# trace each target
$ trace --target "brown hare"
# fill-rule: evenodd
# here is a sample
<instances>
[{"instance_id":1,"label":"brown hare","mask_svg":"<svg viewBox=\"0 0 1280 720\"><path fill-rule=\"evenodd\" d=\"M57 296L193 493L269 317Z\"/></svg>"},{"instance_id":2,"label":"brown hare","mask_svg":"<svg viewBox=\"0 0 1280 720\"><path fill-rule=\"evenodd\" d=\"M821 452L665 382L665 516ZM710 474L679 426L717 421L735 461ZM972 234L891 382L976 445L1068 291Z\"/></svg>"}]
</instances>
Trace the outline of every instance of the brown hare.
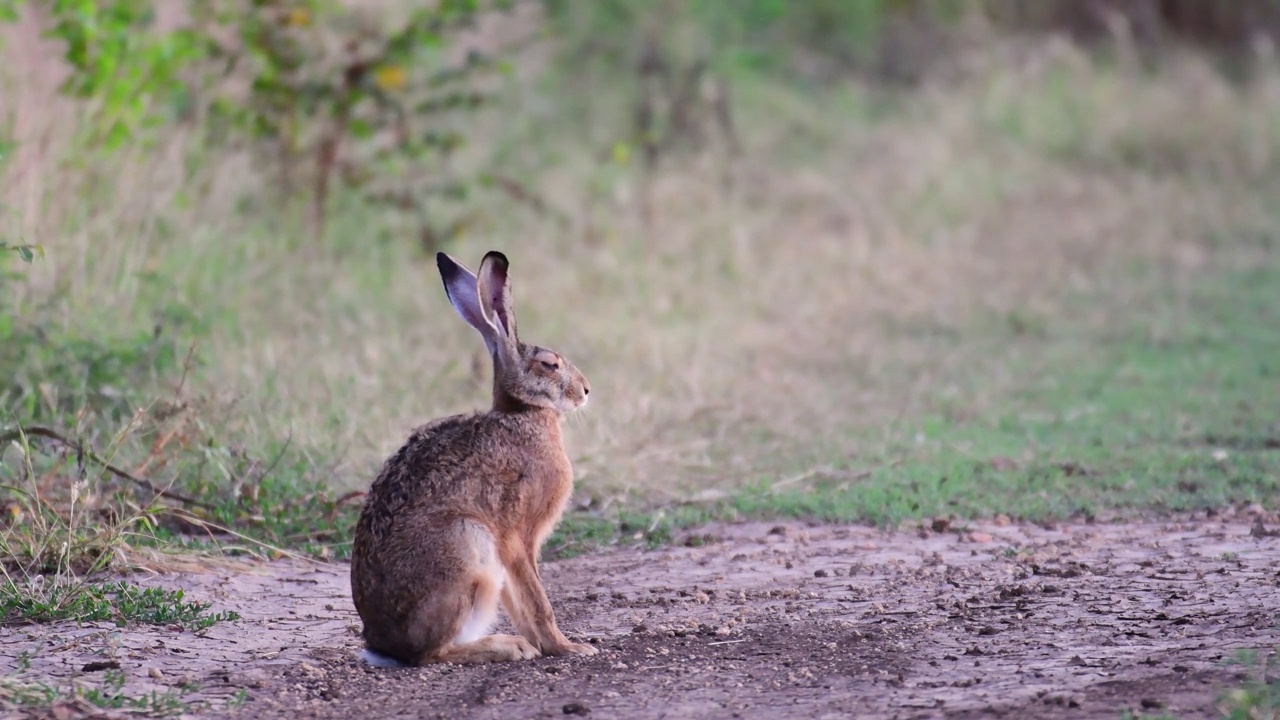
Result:
<instances>
[{"instance_id":1,"label":"brown hare","mask_svg":"<svg viewBox=\"0 0 1280 720\"><path fill-rule=\"evenodd\" d=\"M572 467L563 445L561 422L564 414L587 404L589 384L585 376L558 352L519 341L513 309L506 257L497 251L486 253L477 276L442 252L436 259L450 303L482 336L494 362L493 405L488 412L442 418L414 430L405 444L387 460L371 487L356 528L351 567L353 601L364 626L365 660L376 665L489 662L528 659L543 655L596 654L595 646L570 641L561 633L539 575L539 550L561 517L573 487ZM520 635L487 634L496 619L499 600Z\"/></svg>"}]
</instances>

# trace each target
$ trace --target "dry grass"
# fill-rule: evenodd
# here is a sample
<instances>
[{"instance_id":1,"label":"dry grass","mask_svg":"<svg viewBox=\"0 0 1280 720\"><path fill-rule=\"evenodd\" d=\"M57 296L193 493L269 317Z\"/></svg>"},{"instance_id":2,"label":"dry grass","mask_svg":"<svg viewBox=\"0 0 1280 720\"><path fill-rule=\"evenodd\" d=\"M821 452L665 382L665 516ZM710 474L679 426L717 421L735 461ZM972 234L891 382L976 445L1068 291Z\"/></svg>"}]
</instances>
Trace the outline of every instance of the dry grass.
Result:
<instances>
[{"instance_id":1,"label":"dry grass","mask_svg":"<svg viewBox=\"0 0 1280 720\"><path fill-rule=\"evenodd\" d=\"M601 147L574 142L581 130L547 131L558 110L528 88L480 126L477 148L504 152L573 223L570 228L499 201L485 207L490 221L450 250L472 265L491 246L512 256L520 325L527 338L562 350L587 372L597 392L589 413L570 422L570 444L586 491L679 498L748 481L820 458L853 460L901 429L900 419L961 395L979 412L1000 381L1000 358L983 339L964 335L977 316L1059 318L1073 293L1114 298L1103 310L1123 314L1130 263L1141 261L1170 273L1191 273L1223 256L1214 241L1267 225L1266 190L1273 187L1280 140L1280 73L1269 67L1244 88L1232 87L1195 56L1172 56L1157 75L1090 59L1067 44L1007 45L970 60L965 80L925 85L886 120L871 120L874 91L856 84L814 93L753 80L739 89L745 156L731 165L712 154L670 166L653 180L654 226L638 219L639 176L598 164ZM191 381L201 391L240 398L219 436L253 447L291 435L319 466L339 458L335 482L358 488L415 423L486 402L482 343L450 310L430 262L404 236L383 237L379 218L344 208L320 244L277 209L242 199L261 181L244 157L201 158L194 166L180 136L93 173L56 163L75 112L15 56L32 49L9 38L1 52L1 132L14 132L22 150L7 168L0 231L43 244L49 255L15 287L22 307L91 335L149 327L159 311L181 305L203 320L197 351L204 362ZM596 231L585 236L588 205Z\"/></svg>"}]
</instances>

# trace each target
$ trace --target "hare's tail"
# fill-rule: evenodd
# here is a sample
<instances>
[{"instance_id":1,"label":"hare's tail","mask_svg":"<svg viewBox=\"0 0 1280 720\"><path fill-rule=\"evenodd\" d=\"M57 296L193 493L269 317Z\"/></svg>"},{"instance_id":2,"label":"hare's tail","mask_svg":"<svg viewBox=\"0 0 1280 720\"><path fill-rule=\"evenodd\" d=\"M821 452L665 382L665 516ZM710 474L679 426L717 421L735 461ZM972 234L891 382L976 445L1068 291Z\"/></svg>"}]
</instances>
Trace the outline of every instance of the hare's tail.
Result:
<instances>
[{"instance_id":1,"label":"hare's tail","mask_svg":"<svg viewBox=\"0 0 1280 720\"><path fill-rule=\"evenodd\" d=\"M408 667L405 663L367 648L363 648L359 654L360 658L373 667L386 668L399 668Z\"/></svg>"}]
</instances>

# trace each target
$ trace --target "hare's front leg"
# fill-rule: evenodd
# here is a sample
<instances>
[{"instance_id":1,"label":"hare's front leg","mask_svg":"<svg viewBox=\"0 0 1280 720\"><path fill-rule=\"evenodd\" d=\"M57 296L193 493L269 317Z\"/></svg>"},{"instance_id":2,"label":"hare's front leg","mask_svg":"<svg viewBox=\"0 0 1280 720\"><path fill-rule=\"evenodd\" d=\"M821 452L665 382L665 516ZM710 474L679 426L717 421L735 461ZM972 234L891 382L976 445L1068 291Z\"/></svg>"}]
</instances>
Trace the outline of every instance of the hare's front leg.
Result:
<instances>
[{"instance_id":1,"label":"hare's front leg","mask_svg":"<svg viewBox=\"0 0 1280 720\"><path fill-rule=\"evenodd\" d=\"M599 651L594 646L584 643L575 643L568 640L558 628L552 607L541 583L535 560L527 549L521 548L502 557L507 573L507 581L502 590L502 603L519 633L544 655L562 655L569 654L594 655Z\"/></svg>"}]
</instances>

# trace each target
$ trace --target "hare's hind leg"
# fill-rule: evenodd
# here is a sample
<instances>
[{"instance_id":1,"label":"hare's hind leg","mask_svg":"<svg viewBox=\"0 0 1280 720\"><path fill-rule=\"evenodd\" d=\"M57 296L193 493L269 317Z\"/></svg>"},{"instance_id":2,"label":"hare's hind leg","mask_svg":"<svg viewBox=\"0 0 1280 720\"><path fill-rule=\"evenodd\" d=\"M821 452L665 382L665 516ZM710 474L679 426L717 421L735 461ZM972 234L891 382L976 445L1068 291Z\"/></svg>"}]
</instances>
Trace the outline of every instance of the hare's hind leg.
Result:
<instances>
[{"instance_id":1,"label":"hare's hind leg","mask_svg":"<svg viewBox=\"0 0 1280 720\"><path fill-rule=\"evenodd\" d=\"M456 541L464 570L464 580L422 608L419 620L425 627L434 628L444 643L434 643L435 648L425 653L421 662L483 663L536 658L541 654L522 637L509 635L487 635L496 619L499 600L507 573L498 558L493 537L486 527L468 519L459 524Z\"/></svg>"},{"instance_id":2,"label":"hare's hind leg","mask_svg":"<svg viewBox=\"0 0 1280 720\"><path fill-rule=\"evenodd\" d=\"M513 661L533 659L542 655L521 636L496 634L483 637L470 643L450 646L433 658L433 662L448 662L466 664Z\"/></svg>"}]
</instances>

